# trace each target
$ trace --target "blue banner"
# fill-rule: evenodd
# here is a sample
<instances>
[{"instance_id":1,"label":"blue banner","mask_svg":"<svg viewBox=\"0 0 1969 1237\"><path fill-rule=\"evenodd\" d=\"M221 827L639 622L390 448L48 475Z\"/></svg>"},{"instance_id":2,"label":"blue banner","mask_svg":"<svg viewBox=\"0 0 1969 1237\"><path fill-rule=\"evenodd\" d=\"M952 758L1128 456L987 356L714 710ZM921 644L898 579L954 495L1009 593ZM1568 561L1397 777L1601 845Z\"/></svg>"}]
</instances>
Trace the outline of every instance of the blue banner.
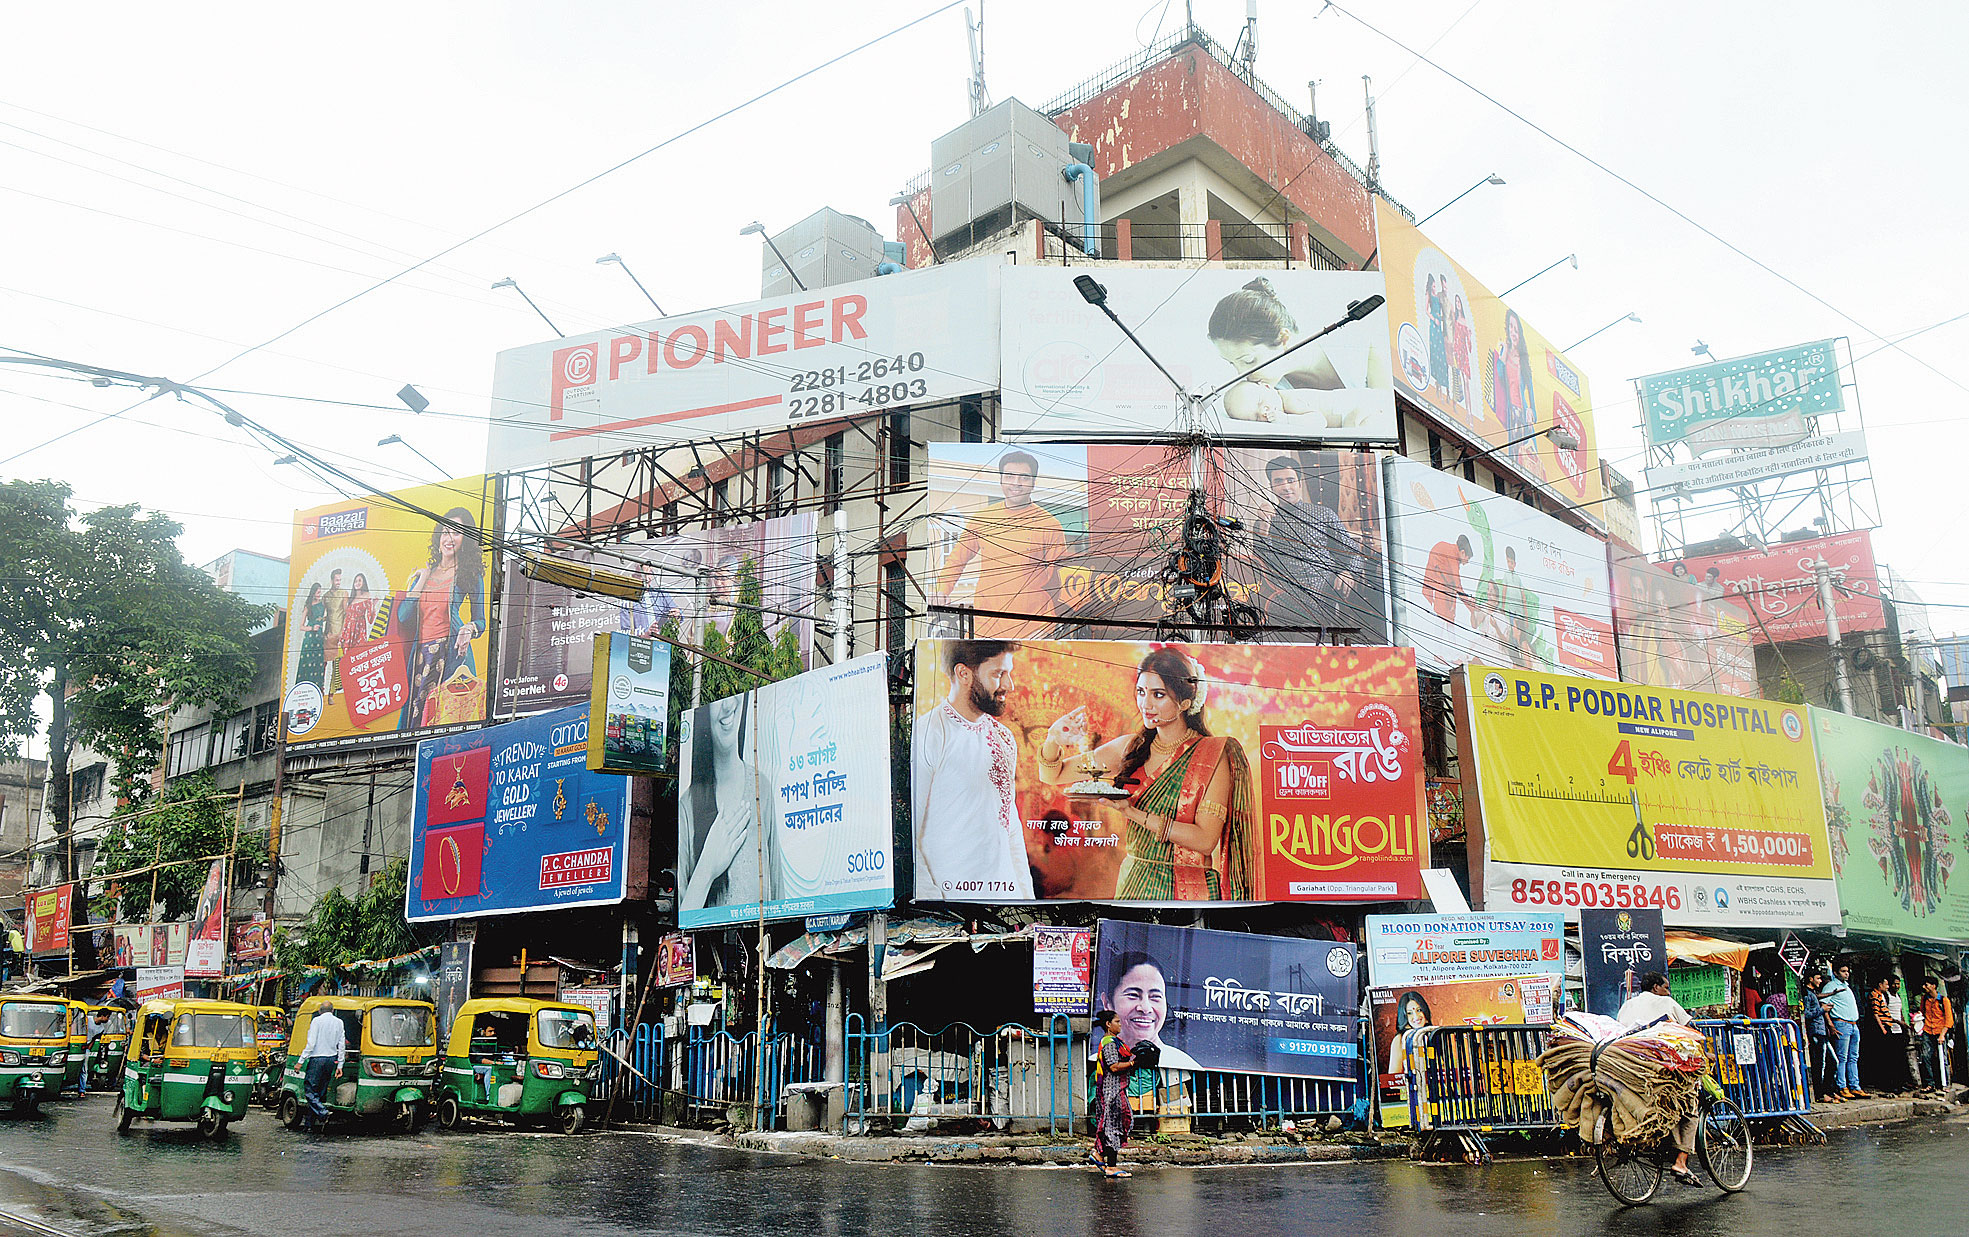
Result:
<instances>
[{"instance_id":1,"label":"blue banner","mask_svg":"<svg viewBox=\"0 0 1969 1237\"><path fill-rule=\"evenodd\" d=\"M630 779L587 770L588 708L575 706L481 729L423 741L418 749L406 914L410 920L430 920L615 903L624 899Z\"/></svg>"},{"instance_id":2,"label":"blue banner","mask_svg":"<svg viewBox=\"0 0 1969 1237\"><path fill-rule=\"evenodd\" d=\"M1161 1047L1159 1067L1297 1076L1350 1082L1360 1079L1357 952L1352 943L1268 936L1103 919L1100 923L1094 1003L1121 1016L1123 1039L1132 1046L1146 1039Z\"/></svg>"}]
</instances>

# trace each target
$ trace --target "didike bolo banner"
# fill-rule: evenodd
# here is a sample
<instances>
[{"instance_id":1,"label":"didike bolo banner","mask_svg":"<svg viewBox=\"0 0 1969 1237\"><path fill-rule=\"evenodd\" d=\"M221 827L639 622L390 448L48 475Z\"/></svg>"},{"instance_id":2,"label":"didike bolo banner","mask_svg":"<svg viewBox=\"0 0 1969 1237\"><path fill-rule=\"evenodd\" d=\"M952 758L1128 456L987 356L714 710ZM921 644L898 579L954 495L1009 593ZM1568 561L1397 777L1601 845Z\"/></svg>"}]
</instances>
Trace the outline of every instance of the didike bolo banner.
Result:
<instances>
[{"instance_id":1,"label":"didike bolo banner","mask_svg":"<svg viewBox=\"0 0 1969 1237\"><path fill-rule=\"evenodd\" d=\"M1471 664L1455 680L1460 733L1470 736L1463 777L1473 840L1481 833L1483 905L1496 912L1546 907L1576 916L1580 907L1659 907L1670 925L1838 925L1840 914L1813 750L1804 709L1770 701L1651 688Z\"/></svg>"}]
</instances>

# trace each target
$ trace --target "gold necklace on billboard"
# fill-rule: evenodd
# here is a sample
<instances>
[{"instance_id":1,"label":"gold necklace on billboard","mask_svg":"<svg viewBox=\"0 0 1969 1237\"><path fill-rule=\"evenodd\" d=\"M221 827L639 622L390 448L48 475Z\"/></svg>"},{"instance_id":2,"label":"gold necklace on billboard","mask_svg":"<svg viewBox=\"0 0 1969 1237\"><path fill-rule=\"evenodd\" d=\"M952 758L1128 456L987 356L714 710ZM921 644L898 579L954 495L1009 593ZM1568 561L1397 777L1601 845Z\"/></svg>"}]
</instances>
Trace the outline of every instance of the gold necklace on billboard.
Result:
<instances>
[{"instance_id":1,"label":"gold necklace on billboard","mask_svg":"<svg viewBox=\"0 0 1969 1237\"><path fill-rule=\"evenodd\" d=\"M448 807L454 808L470 804L470 794L463 776L463 757L461 755L453 757L454 773L454 781L445 798Z\"/></svg>"},{"instance_id":2,"label":"gold necklace on billboard","mask_svg":"<svg viewBox=\"0 0 1969 1237\"><path fill-rule=\"evenodd\" d=\"M562 820L568 805L568 801L564 791L564 778L556 778L556 793L553 800L553 817L557 821Z\"/></svg>"}]
</instances>

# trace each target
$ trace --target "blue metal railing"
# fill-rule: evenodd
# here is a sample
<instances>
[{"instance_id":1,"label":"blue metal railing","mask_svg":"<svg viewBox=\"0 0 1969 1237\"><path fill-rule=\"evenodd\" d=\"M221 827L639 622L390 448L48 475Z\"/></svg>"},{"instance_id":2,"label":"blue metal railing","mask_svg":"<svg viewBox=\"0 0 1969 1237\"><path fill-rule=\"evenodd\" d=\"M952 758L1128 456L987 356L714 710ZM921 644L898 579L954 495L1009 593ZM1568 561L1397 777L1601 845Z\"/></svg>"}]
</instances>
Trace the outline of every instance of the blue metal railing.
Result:
<instances>
[{"instance_id":1,"label":"blue metal railing","mask_svg":"<svg viewBox=\"0 0 1969 1237\"><path fill-rule=\"evenodd\" d=\"M1761 1019L1697 1020L1690 1025L1708 1038L1713 1074L1728 1098L1749 1118L1805 1116L1811 1109L1812 1096L1805 1048L1797 1024L1788 1019Z\"/></svg>"}]
</instances>

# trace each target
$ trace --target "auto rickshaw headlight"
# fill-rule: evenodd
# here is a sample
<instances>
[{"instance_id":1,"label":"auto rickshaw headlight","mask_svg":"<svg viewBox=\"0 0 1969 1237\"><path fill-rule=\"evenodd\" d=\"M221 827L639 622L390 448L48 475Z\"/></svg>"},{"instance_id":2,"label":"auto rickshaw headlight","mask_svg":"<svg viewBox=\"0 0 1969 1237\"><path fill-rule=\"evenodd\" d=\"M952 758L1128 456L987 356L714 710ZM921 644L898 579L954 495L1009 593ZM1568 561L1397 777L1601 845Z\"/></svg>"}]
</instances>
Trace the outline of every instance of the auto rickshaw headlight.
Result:
<instances>
[{"instance_id":1,"label":"auto rickshaw headlight","mask_svg":"<svg viewBox=\"0 0 1969 1237\"><path fill-rule=\"evenodd\" d=\"M50 1053L48 1057L49 1063L57 1065L65 1064L68 1054L64 1051L56 1051Z\"/></svg>"},{"instance_id":2,"label":"auto rickshaw headlight","mask_svg":"<svg viewBox=\"0 0 1969 1237\"><path fill-rule=\"evenodd\" d=\"M366 1063L371 1074L380 1077L396 1077L399 1072L398 1065L395 1061L371 1059Z\"/></svg>"},{"instance_id":3,"label":"auto rickshaw headlight","mask_svg":"<svg viewBox=\"0 0 1969 1237\"><path fill-rule=\"evenodd\" d=\"M566 1077L566 1070L561 1064L545 1061L537 1061L535 1065L538 1076L544 1079L561 1079Z\"/></svg>"},{"instance_id":4,"label":"auto rickshaw headlight","mask_svg":"<svg viewBox=\"0 0 1969 1237\"><path fill-rule=\"evenodd\" d=\"M20 1065L21 1057L18 1052L10 1050L0 1051L0 1064L9 1065Z\"/></svg>"}]
</instances>

